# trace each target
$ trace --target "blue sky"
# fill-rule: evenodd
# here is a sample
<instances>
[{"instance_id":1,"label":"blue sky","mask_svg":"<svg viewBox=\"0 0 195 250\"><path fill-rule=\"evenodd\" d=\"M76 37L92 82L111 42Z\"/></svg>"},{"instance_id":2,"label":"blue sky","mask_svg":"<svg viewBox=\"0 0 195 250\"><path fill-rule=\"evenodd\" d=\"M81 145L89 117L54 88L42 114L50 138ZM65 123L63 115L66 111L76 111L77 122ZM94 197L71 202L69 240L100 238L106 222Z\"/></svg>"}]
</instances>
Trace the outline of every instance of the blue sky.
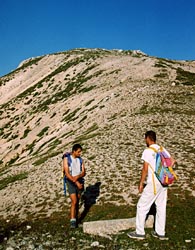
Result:
<instances>
[{"instance_id":1,"label":"blue sky","mask_svg":"<svg viewBox=\"0 0 195 250\"><path fill-rule=\"evenodd\" d=\"M67 50L75 48L97 48L116 49L133 50L138 49L152 56L174 59L191 60L195 60L195 0L0 0L0 77L15 69L21 61L28 58Z\"/></svg>"}]
</instances>

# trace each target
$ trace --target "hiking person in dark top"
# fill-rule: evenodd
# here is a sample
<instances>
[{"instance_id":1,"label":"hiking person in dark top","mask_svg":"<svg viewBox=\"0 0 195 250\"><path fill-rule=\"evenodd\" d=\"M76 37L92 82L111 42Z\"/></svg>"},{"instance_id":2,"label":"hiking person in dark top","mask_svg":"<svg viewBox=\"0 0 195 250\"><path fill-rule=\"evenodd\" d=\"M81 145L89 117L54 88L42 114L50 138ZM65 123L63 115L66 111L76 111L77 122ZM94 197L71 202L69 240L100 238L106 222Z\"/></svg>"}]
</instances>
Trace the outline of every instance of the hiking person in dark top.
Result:
<instances>
[{"instance_id":1,"label":"hiking person in dark top","mask_svg":"<svg viewBox=\"0 0 195 250\"><path fill-rule=\"evenodd\" d=\"M79 200L84 189L84 181L83 177L85 176L85 169L83 160L81 157L82 148L80 144L76 144L72 146L72 151L71 153L67 153L64 155L63 162L63 168L65 173L67 186L71 201L70 216L70 227L72 228L76 228L77 226L79 202Z\"/></svg>"}]
</instances>

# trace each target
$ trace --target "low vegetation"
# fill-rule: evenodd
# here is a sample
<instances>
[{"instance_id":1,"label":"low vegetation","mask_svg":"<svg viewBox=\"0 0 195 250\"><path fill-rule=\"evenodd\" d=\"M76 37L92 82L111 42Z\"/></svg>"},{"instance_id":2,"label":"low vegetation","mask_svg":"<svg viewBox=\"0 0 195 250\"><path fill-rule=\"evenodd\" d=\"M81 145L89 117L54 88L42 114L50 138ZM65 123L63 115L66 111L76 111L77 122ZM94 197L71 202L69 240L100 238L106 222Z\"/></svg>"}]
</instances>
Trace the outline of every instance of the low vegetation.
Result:
<instances>
[{"instance_id":1,"label":"low vegetation","mask_svg":"<svg viewBox=\"0 0 195 250\"><path fill-rule=\"evenodd\" d=\"M186 71L181 68L177 68L177 75L176 80L178 80L180 84L185 85L191 86L195 86L195 73L194 73L187 71Z\"/></svg>"},{"instance_id":2,"label":"low vegetation","mask_svg":"<svg viewBox=\"0 0 195 250\"><path fill-rule=\"evenodd\" d=\"M0 180L0 190L4 189L5 188L10 184L14 183L14 182L22 180L27 178L28 176L28 174L24 172L24 173L17 174L17 175L10 176Z\"/></svg>"}]
</instances>

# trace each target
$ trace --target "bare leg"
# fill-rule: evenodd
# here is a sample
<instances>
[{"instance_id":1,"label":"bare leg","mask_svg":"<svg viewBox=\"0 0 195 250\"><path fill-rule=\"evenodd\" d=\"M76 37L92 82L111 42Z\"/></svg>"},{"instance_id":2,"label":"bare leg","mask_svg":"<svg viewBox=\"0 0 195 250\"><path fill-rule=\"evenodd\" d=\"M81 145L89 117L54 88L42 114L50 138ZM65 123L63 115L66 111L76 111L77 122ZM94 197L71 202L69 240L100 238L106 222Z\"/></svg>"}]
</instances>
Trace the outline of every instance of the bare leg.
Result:
<instances>
[{"instance_id":1,"label":"bare leg","mask_svg":"<svg viewBox=\"0 0 195 250\"><path fill-rule=\"evenodd\" d=\"M81 194L77 194L77 198L76 209L76 217L78 223L79 209L79 201L81 197Z\"/></svg>"},{"instance_id":2,"label":"bare leg","mask_svg":"<svg viewBox=\"0 0 195 250\"><path fill-rule=\"evenodd\" d=\"M70 196L71 202L70 217L70 219L76 219L76 212L77 202L78 198L77 200L77 195L75 194L71 194Z\"/></svg>"}]
</instances>

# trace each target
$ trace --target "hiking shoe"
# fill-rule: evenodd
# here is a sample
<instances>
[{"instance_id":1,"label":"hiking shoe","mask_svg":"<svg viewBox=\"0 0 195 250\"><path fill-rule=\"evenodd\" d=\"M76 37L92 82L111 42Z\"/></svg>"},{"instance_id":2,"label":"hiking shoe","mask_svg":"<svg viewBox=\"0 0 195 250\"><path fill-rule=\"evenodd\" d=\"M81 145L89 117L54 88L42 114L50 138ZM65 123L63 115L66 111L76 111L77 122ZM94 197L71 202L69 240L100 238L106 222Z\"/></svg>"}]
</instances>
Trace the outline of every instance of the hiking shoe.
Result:
<instances>
[{"instance_id":1,"label":"hiking shoe","mask_svg":"<svg viewBox=\"0 0 195 250\"><path fill-rule=\"evenodd\" d=\"M70 228L74 229L75 228L77 227L76 220L74 221L70 221Z\"/></svg>"},{"instance_id":2,"label":"hiking shoe","mask_svg":"<svg viewBox=\"0 0 195 250\"><path fill-rule=\"evenodd\" d=\"M152 234L152 236L161 240L169 240L169 238L165 236L157 234L154 230L151 234Z\"/></svg>"},{"instance_id":3,"label":"hiking shoe","mask_svg":"<svg viewBox=\"0 0 195 250\"><path fill-rule=\"evenodd\" d=\"M141 235L136 233L136 231L132 232L131 232L127 234L127 236L134 239L143 240L145 239L145 235Z\"/></svg>"}]
</instances>

